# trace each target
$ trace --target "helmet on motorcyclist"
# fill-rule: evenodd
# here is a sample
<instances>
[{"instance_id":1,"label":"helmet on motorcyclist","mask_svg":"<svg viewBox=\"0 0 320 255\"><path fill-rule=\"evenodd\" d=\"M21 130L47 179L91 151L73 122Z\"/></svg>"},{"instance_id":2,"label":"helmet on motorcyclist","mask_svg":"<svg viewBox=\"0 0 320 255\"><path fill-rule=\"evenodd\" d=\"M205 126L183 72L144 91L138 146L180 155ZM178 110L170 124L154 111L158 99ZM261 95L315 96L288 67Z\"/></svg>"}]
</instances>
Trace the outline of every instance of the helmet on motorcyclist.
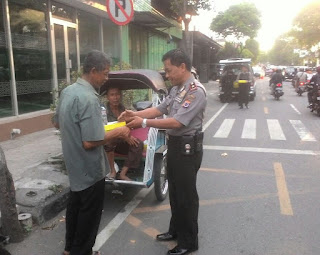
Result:
<instances>
[{"instance_id":1,"label":"helmet on motorcyclist","mask_svg":"<svg viewBox=\"0 0 320 255\"><path fill-rule=\"evenodd\" d=\"M281 68L277 68L276 71L276 73L281 73L282 72Z\"/></svg>"},{"instance_id":2,"label":"helmet on motorcyclist","mask_svg":"<svg viewBox=\"0 0 320 255\"><path fill-rule=\"evenodd\" d=\"M304 68L299 68L299 72L304 72Z\"/></svg>"},{"instance_id":3,"label":"helmet on motorcyclist","mask_svg":"<svg viewBox=\"0 0 320 255\"><path fill-rule=\"evenodd\" d=\"M316 69L317 73L320 73L320 67L319 65Z\"/></svg>"}]
</instances>

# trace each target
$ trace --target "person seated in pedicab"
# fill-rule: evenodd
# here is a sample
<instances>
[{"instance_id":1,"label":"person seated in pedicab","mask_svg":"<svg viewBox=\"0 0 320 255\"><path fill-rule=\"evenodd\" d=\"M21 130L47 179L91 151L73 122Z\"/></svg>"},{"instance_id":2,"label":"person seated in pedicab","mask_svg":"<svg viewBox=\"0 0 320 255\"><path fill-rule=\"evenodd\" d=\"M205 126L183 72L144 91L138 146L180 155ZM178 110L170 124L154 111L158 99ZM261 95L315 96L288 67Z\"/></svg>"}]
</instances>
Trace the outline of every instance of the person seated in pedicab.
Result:
<instances>
[{"instance_id":1,"label":"person seated in pedicab","mask_svg":"<svg viewBox=\"0 0 320 255\"><path fill-rule=\"evenodd\" d=\"M134 169L139 167L142 156L143 148L143 142L137 138L130 136L129 140L124 141L120 139L113 140L113 141L105 145L105 149L108 160L110 167L110 172L107 176L107 179L114 180L117 174L115 168L114 163L115 153L128 155L121 170L119 176L119 180L126 180L130 181L131 179L126 175L129 169L132 168ZM117 120L119 116L125 109L124 105L121 102L121 92L119 88L115 87L107 87L106 97L108 101L106 105L107 116L108 122L118 121Z\"/></svg>"}]
</instances>

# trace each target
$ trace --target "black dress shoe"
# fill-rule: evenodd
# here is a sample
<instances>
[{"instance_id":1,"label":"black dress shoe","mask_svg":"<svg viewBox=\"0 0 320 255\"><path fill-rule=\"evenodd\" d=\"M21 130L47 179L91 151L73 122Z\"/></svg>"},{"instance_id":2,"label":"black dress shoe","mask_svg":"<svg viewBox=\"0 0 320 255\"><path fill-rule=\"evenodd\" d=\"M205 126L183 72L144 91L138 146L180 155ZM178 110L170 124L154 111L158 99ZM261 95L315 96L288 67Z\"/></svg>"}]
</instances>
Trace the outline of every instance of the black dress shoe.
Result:
<instances>
[{"instance_id":1,"label":"black dress shoe","mask_svg":"<svg viewBox=\"0 0 320 255\"><path fill-rule=\"evenodd\" d=\"M177 246L173 248L174 249L169 250L167 254L170 255L181 255L188 254L198 249L187 249L181 248Z\"/></svg>"},{"instance_id":2,"label":"black dress shoe","mask_svg":"<svg viewBox=\"0 0 320 255\"><path fill-rule=\"evenodd\" d=\"M168 232L164 233L163 233L156 236L156 239L159 241L169 241L174 240L178 237L177 236L172 234Z\"/></svg>"}]
</instances>

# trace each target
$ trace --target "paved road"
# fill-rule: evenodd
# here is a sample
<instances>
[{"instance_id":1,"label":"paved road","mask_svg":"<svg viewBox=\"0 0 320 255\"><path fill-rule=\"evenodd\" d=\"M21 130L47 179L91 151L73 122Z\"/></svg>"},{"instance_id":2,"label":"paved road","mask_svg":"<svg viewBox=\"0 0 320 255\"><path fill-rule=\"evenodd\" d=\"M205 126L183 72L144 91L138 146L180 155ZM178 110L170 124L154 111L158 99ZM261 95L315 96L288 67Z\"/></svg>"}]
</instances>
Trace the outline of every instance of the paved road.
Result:
<instances>
[{"instance_id":1,"label":"paved road","mask_svg":"<svg viewBox=\"0 0 320 255\"><path fill-rule=\"evenodd\" d=\"M318 255L320 251L320 219L319 215L320 207L319 169L320 163L320 118L308 112L306 94L298 98L289 82L284 84L285 95L277 102L269 94L268 79L257 81L257 96L255 102L250 102L249 109L238 110L237 103L221 104L217 97L217 83L212 82L208 84L208 107L205 122L205 150L202 168L198 175L198 187L201 205L199 215L199 250L193 254L206 255L212 254L226 255ZM128 188L123 190L123 194L114 194L108 186L104 213L96 246L105 254L135 255L150 254L166 254L167 249L173 247L175 243L159 243L154 240L155 235L167 230L170 216L170 209L168 199L161 203L156 201L153 189L142 189ZM64 231L64 211L59 216L46 224L47 229L38 228L26 241L23 248L13 246L9 247L15 255L43 254L50 255L58 254L63 249Z\"/></svg>"}]
</instances>

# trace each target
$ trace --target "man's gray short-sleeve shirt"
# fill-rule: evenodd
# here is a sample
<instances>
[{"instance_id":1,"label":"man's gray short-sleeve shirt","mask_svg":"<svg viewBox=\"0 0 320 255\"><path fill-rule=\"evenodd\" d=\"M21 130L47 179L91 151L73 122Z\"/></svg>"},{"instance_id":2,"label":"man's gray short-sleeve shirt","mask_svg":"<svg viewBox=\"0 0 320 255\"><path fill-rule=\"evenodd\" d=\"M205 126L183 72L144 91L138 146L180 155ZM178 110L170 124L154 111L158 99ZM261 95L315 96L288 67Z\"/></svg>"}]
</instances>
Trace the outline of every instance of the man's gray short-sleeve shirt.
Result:
<instances>
[{"instance_id":1,"label":"man's gray short-sleeve shirt","mask_svg":"<svg viewBox=\"0 0 320 255\"><path fill-rule=\"evenodd\" d=\"M84 141L100 141L104 139L105 132L101 114L100 104L98 94L92 86L85 80L79 78L76 83L69 86L62 91L55 117L55 120L59 125L61 133L62 146L66 167L67 168L70 182L70 187L72 191L81 191L91 186L105 177L107 168L109 168L103 146L99 146L89 150L85 150L82 143Z\"/></svg>"}]
</instances>

